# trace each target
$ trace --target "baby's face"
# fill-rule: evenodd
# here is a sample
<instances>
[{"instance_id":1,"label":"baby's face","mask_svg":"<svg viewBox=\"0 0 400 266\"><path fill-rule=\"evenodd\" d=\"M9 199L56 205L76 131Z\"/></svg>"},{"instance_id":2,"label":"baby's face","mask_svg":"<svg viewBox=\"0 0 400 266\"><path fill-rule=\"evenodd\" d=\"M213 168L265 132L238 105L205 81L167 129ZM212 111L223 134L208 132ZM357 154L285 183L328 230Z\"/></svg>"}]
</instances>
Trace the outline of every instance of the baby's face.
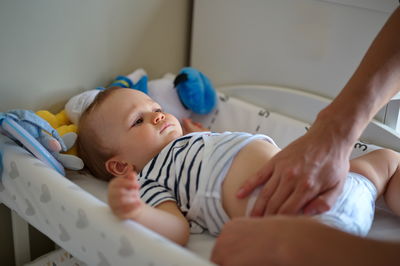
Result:
<instances>
[{"instance_id":1,"label":"baby's face","mask_svg":"<svg viewBox=\"0 0 400 266\"><path fill-rule=\"evenodd\" d=\"M182 136L182 129L180 123L173 115L163 112L159 104L155 102L145 94L139 91L130 89L119 89L114 92L102 103L94 114L94 121L101 132L103 143L110 143L110 147L117 151L117 155L123 160L133 165L138 172L169 143L177 138Z\"/></svg>"}]
</instances>

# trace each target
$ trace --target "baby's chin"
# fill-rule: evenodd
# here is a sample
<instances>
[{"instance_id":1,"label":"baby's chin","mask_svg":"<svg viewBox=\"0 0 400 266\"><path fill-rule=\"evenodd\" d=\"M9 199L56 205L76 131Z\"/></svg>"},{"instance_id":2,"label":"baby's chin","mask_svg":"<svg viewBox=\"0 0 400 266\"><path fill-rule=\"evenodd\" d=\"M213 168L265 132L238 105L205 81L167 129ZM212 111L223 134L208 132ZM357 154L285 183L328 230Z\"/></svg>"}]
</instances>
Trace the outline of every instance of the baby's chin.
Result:
<instances>
[{"instance_id":1,"label":"baby's chin","mask_svg":"<svg viewBox=\"0 0 400 266\"><path fill-rule=\"evenodd\" d=\"M176 130L169 132L168 137L169 135L169 140L167 144L170 142L175 140L183 136L183 133L181 129L180 131L178 130L174 131Z\"/></svg>"}]
</instances>

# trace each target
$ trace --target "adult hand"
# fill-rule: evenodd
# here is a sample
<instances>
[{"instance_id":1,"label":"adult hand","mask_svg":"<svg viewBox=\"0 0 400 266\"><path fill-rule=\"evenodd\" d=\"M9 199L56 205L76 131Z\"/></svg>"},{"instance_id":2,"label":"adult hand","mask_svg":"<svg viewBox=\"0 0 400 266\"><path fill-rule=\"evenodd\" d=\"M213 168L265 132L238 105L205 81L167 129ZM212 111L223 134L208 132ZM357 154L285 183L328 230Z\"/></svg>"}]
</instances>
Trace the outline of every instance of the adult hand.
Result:
<instances>
[{"instance_id":1,"label":"adult hand","mask_svg":"<svg viewBox=\"0 0 400 266\"><path fill-rule=\"evenodd\" d=\"M349 169L349 157L352 146L342 140L323 125L319 124L314 126L303 136L293 142L267 162L257 175L247 180L238 192L238 197L242 198L247 196L258 186L265 184L258 197L251 213L252 216L259 216L275 214L297 214L301 213L310 214L316 214L329 210L337 198L341 190L346 175Z\"/></svg>"}]
</instances>

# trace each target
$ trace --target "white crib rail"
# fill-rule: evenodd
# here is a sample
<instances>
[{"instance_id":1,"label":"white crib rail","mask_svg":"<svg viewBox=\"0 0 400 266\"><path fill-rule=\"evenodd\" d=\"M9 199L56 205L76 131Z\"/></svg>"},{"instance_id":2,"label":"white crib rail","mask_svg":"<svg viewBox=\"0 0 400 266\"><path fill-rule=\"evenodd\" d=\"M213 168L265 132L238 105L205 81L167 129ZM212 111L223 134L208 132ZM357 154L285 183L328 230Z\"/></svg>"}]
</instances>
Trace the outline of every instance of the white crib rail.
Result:
<instances>
[{"instance_id":1,"label":"white crib rail","mask_svg":"<svg viewBox=\"0 0 400 266\"><path fill-rule=\"evenodd\" d=\"M0 135L0 142L3 141L3 156L4 171L2 179L3 189L0 199L9 207L15 210L22 219L28 222L78 259L90 265L211 265L211 263L140 225L132 221L120 221L112 213L107 205L53 170L44 165L25 150L9 141L4 136ZM27 246L17 246L18 263L23 263L29 255L26 251ZM21 239L27 236L21 235L16 238Z\"/></svg>"}]
</instances>

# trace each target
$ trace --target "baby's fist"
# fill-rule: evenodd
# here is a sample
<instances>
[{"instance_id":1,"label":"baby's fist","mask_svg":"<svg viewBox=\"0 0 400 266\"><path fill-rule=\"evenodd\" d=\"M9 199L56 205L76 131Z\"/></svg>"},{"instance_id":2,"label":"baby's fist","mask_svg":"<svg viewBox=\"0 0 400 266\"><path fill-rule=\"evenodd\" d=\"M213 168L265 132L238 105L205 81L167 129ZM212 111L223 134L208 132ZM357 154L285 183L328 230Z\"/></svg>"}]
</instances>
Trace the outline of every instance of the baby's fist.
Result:
<instances>
[{"instance_id":1,"label":"baby's fist","mask_svg":"<svg viewBox=\"0 0 400 266\"><path fill-rule=\"evenodd\" d=\"M135 219L142 208L144 204L140 198L139 190L140 186L137 179L137 174L132 170L123 176L119 176L112 179L109 185L108 190L108 201L112 211L118 217L122 219Z\"/></svg>"}]
</instances>

